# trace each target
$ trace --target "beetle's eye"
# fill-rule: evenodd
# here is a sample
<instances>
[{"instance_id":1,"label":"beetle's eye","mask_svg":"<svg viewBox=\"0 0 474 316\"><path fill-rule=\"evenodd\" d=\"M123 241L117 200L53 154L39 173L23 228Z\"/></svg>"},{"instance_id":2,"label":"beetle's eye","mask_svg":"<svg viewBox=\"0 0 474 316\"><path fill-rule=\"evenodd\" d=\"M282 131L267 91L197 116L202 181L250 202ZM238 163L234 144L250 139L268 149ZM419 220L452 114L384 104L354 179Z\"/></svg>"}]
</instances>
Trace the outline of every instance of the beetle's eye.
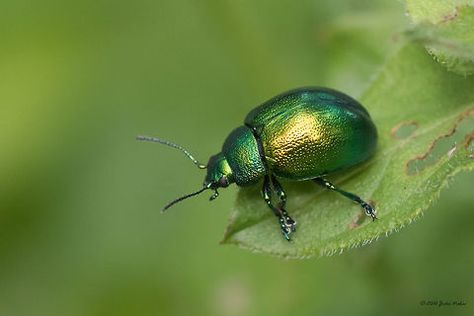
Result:
<instances>
[{"instance_id":1,"label":"beetle's eye","mask_svg":"<svg viewBox=\"0 0 474 316\"><path fill-rule=\"evenodd\" d=\"M227 177L223 176L218 180L219 187L225 187L229 186L229 181L228 183Z\"/></svg>"}]
</instances>

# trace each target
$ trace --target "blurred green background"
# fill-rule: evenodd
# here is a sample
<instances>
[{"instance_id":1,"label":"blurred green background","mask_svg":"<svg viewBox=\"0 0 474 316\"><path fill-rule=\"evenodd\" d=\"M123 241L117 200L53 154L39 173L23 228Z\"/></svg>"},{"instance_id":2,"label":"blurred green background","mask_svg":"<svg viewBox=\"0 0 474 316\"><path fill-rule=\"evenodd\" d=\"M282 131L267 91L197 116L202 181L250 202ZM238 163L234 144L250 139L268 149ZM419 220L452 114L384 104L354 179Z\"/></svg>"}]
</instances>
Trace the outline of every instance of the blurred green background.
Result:
<instances>
[{"instance_id":1,"label":"blurred green background","mask_svg":"<svg viewBox=\"0 0 474 316\"><path fill-rule=\"evenodd\" d=\"M240 124L250 109L275 94L300 85L326 85L359 97L388 56L400 45L400 32L409 25L402 2L346 0L316 1L143 0L135 1L1 1L0 11L0 315L329 315L472 314L474 302L473 174L461 174L422 219L389 238L339 256L303 261L286 261L240 250L236 247L219 245L237 191L235 187L221 191L221 197L211 204L202 196L180 204L164 216L158 210L171 199L199 188L205 176L178 152L161 146L134 142L138 133L159 136L185 145L202 161L218 151L229 131ZM465 301L464 307L420 306L422 300Z\"/></svg>"}]
</instances>

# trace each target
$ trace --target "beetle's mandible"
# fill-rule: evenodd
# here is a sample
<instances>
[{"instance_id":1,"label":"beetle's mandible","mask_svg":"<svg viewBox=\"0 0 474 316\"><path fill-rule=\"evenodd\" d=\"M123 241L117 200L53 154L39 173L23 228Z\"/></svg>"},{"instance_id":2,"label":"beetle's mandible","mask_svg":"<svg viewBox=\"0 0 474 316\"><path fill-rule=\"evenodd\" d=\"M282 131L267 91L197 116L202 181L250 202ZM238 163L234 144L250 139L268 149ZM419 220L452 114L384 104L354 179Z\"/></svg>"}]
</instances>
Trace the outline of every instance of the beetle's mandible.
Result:
<instances>
[{"instance_id":1,"label":"beetle's mandible","mask_svg":"<svg viewBox=\"0 0 474 316\"><path fill-rule=\"evenodd\" d=\"M217 188L224 188L234 183L240 186L254 185L263 179L262 194L264 201L277 217L283 236L290 241L290 234L296 231L296 223L288 214L285 206L287 197L278 179L298 181L311 180L322 186L340 193L360 205L368 216L376 219L375 209L369 204L356 195L337 188L323 177L329 174L356 165L370 158L375 151L377 140L377 130L367 110L358 102L345 94L329 88L308 87L291 90L274 97L252 110L246 117L243 125L233 130L225 141L221 152L211 157L206 165L201 164L183 147L159 138L138 135L137 140L157 142L180 150L201 169L208 169L202 188L198 191L176 199L164 207L163 211L178 202L208 190L214 191L210 199L215 199L218 195ZM273 195L276 195L277 203L273 203Z\"/></svg>"}]
</instances>

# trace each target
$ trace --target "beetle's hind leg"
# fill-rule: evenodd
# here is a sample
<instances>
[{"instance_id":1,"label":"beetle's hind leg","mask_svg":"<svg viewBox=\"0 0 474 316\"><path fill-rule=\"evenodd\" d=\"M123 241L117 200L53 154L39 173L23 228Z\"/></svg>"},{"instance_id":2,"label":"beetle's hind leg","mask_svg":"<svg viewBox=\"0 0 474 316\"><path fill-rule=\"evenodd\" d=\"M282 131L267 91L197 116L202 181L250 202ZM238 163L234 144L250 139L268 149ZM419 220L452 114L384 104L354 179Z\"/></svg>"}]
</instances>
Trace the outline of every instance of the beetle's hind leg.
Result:
<instances>
[{"instance_id":1,"label":"beetle's hind leg","mask_svg":"<svg viewBox=\"0 0 474 316\"><path fill-rule=\"evenodd\" d=\"M279 220L281 230L286 240L290 241L290 234L296 230L295 226L296 222L290 217L284 208L286 200L286 195L281 186L276 180L273 182L274 176L271 183L270 178L267 174L264 179L262 190L262 194L265 201L269 207L278 218ZM273 194L274 190L278 196L280 200L277 208L272 203L271 199ZM271 187L273 183L273 188Z\"/></svg>"},{"instance_id":2,"label":"beetle's hind leg","mask_svg":"<svg viewBox=\"0 0 474 316\"><path fill-rule=\"evenodd\" d=\"M357 203L363 208L366 214L366 215L370 216L373 220L377 219L376 214L375 208L368 203L363 200L358 196L354 194L341 190L335 187L333 184L326 180L322 178L318 177L318 178L313 179L314 182L320 185L329 189L337 192Z\"/></svg>"}]
</instances>

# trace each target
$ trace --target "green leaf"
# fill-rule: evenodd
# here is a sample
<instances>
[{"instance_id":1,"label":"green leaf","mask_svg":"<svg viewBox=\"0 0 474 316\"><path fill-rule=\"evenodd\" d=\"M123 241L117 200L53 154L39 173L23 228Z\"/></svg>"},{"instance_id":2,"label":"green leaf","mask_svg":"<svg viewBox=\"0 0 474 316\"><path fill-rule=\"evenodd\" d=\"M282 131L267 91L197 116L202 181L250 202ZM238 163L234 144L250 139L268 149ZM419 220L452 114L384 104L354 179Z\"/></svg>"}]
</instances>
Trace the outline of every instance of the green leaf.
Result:
<instances>
[{"instance_id":1,"label":"green leaf","mask_svg":"<svg viewBox=\"0 0 474 316\"><path fill-rule=\"evenodd\" d=\"M223 243L231 243L252 250L290 258L303 258L338 253L350 248L366 244L401 228L419 217L437 197L450 178L460 171L474 169L474 77L464 77L448 72L431 58L419 44L409 43L396 54L385 66L361 100L373 117L379 132L379 146L375 157L366 164L331 177L332 181L343 189L357 194L375 204L379 219L374 222L364 215L360 207L337 193L321 189L311 182L283 183L288 193L287 210L298 223L297 232L292 235L292 242L287 242L281 235L277 221L260 196L260 186L240 189L235 208L224 236Z\"/></svg>"},{"instance_id":2,"label":"green leaf","mask_svg":"<svg viewBox=\"0 0 474 316\"><path fill-rule=\"evenodd\" d=\"M468 75L474 73L474 0L444 1L407 0L408 13L416 24L413 30L409 32L409 36L423 43L436 60L447 67L451 71L455 72L459 74Z\"/></svg>"}]
</instances>

